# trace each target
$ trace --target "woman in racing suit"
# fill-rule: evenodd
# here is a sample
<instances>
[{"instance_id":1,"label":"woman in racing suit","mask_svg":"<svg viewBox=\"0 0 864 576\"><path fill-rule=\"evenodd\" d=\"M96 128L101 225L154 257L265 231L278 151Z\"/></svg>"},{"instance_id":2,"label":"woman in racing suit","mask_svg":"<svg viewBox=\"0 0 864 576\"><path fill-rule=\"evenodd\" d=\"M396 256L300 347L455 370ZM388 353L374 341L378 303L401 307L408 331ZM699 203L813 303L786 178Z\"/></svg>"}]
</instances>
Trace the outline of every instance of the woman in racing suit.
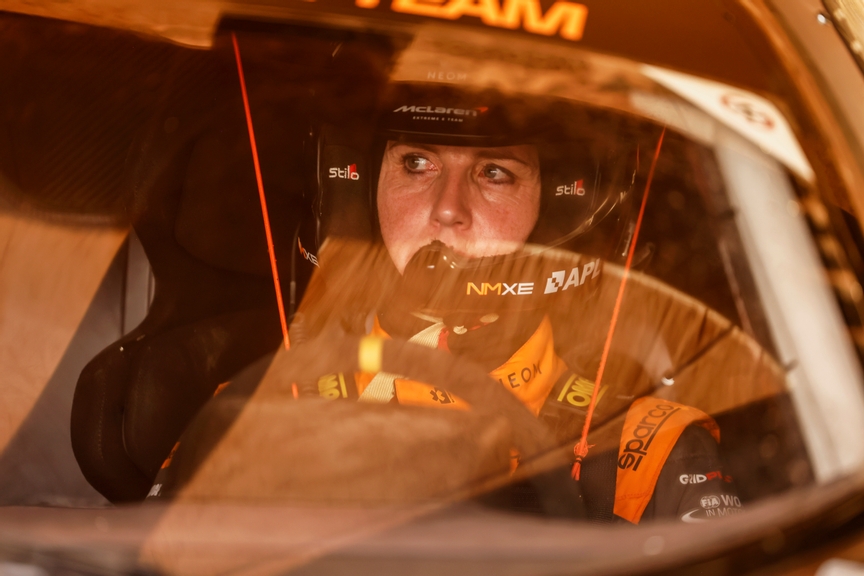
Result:
<instances>
[{"instance_id":1,"label":"woman in racing suit","mask_svg":"<svg viewBox=\"0 0 864 576\"><path fill-rule=\"evenodd\" d=\"M563 106L532 113L523 101L502 103L499 94L474 93L432 86L405 85L395 87L381 107L370 155L322 138L318 145L322 185L315 206L340 206L340 198L357 198L366 184L372 208L333 218L339 222L369 218L373 236L383 244L395 270L382 298L357 329L380 338L397 337L473 360L553 430L561 446L578 440L594 388L597 358L585 357L569 317L573 309L591 310L600 289L602 261L587 254L605 251L620 236L633 179L632 144L606 153L583 115L575 120L580 139L562 125L561 117L574 112ZM733 513L741 509L731 478L723 473L718 444L721 436L715 422L703 411L660 398L636 394L623 383L609 382L596 393L594 423L607 425L595 454L582 463L581 479L588 515L596 520L638 522L650 518L679 518L687 523ZM452 409L469 409L466 402L447 390L387 373L328 374L319 381L319 391L324 397ZM535 282L519 282L512 262L526 258L523 248L526 242L586 251L563 275L549 274ZM575 296L551 306L535 303L542 289L544 296L559 290ZM456 268L473 268L477 282L444 280ZM608 330L608 311L597 310L589 323ZM333 178L334 167L345 164L347 178ZM345 225L329 225L334 236L343 233ZM511 490L506 497L512 506L521 498ZM329 385L337 377L345 386Z\"/></svg>"},{"instance_id":2,"label":"woman in racing suit","mask_svg":"<svg viewBox=\"0 0 864 576\"><path fill-rule=\"evenodd\" d=\"M584 461L574 453L574 478L578 478L590 520L638 523L646 519L675 518L690 523L737 512L741 507L731 479L722 472L718 427L705 412L648 393L625 382L605 382L595 391L599 357L584 346L584 334L609 330L609 312L596 304L603 287L602 263L628 228L627 206L634 180L636 147L623 136L622 127L598 121L597 116L565 105L508 100L492 92L473 93L439 86L395 85L381 106L374 128L319 126L312 148L315 152L314 230L299 233L297 248L301 257L321 271L312 280L292 326L293 344L323 330L322 318L338 318L351 331L384 338L395 338L446 351L477 364L551 430L560 446L574 447L579 440L593 396L595 434L590 437L592 451ZM362 372L325 375L299 392L340 400L468 410L472 406L452 391L394 374ZM354 292L338 306L320 296L327 291L327 271L346 267L350 260L337 242L346 236L383 246L381 264L359 279L352 271L337 288ZM526 482L486 495L488 503L532 510L536 502ZM625 145L609 146L609 133L625 140ZM612 355L609 362L633 361ZM519 454L513 453L513 467L519 467Z\"/></svg>"}]
</instances>

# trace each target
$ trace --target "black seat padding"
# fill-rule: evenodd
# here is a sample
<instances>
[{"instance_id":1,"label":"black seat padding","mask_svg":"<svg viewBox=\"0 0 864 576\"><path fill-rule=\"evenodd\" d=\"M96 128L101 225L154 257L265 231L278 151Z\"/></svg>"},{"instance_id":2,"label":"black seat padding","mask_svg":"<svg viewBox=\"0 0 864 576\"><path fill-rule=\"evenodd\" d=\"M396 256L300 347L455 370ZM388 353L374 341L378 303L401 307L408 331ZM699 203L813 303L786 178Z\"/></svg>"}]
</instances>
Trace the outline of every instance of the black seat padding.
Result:
<instances>
[{"instance_id":1,"label":"black seat padding","mask_svg":"<svg viewBox=\"0 0 864 576\"><path fill-rule=\"evenodd\" d=\"M191 417L212 395L216 387L239 369L280 344L279 322L269 309L241 311L204 319L148 337L144 330L136 330L98 355L83 370L76 389L72 415L73 449L87 480L109 500L116 502L140 500L145 497L161 464Z\"/></svg>"},{"instance_id":2,"label":"black seat padding","mask_svg":"<svg viewBox=\"0 0 864 576\"><path fill-rule=\"evenodd\" d=\"M101 352L82 371L74 396L71 425L73 449L86 479L112 502L143 500L161 463L188 422L221 382L281 343L281 332L242 105L238 95L222 99L229 104L209 111L200 103L219 89L220 62L196 62L206 70L188 71L181 85L167 88L186 95L167 104L136 142L126 180L132 191L131 211L134 227L147 255L155 280L155 295L147 317L138 328ZM288 263L294 224L300 211L299 194L281 185L277 168L271 163L271 214L283 224L275 229L279 259ZM207 246L233 246L221 262ZM280 158L281 170L299 169L300 156L293 165ZM204 170L225 176L222 181L200 175ZM195 255L178 241L178 236L200 252ZM261 129L263 147L267 149L268 129ZM191 76L201 81L189 95ZM284 267L286 297L290 270ZM301 269L301 286L309 272ZM208 215L196 222L195 212ZM195 189L204 182L209 186L206 190ZM182 206L186 216L177 221ZM294 137L302 144L302 132Z\"/></svg>"},{"instance_id":3,"label":"black seat padding","mask_svg":"<svg viewBox=\"0 0 864 576\"><path fill-rule=\"evenodd\" d=\"M246 122L230 34L217 34L213 51L181 51L170 63L155 112L130 151L124 179L132 223L148 257L155 280L155 295L147 316L138 328L104 350L84 368L74 395L71 427L73 450L86 479L112 502L143 500L162 462L186 425L220 383L281 344L281 333ZM367 117L392 56L392 46L379 38L346 32L295 29L275 43L270 38L238 33L243 52L244 66L284 300L288 302L294 234L300 221L309 217L308 177L303 153L312 118L340 113L351 117ZM297 257L296 274L298 301L311 273L311 265ZM334 94L329 102L320 94Z\"/></svg>"}]
</instances>

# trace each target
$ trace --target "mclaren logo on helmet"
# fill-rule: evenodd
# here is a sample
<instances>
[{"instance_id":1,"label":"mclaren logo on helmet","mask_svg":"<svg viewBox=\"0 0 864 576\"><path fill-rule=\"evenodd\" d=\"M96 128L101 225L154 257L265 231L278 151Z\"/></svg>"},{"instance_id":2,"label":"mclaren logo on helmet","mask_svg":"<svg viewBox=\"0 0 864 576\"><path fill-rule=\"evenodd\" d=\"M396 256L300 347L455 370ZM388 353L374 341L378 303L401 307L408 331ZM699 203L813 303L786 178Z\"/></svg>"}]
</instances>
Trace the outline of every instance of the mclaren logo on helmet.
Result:
<instances>
[{"instance_id":1,"label":"mclaren logo on helmet","mask_svg":"<svg viewBox=\"0 0 864 576\"><path fill-rule=\"evenodd\" d=\"M480 107L472 109L462 109L458 108L424 105L419 106L413 105L412 106L404 105L392 111L395 113L402 113L407 112L412 113L435 114L444 115L467 116L475 117L487 111L488 107Z\"/></svg>"}]
</instances>

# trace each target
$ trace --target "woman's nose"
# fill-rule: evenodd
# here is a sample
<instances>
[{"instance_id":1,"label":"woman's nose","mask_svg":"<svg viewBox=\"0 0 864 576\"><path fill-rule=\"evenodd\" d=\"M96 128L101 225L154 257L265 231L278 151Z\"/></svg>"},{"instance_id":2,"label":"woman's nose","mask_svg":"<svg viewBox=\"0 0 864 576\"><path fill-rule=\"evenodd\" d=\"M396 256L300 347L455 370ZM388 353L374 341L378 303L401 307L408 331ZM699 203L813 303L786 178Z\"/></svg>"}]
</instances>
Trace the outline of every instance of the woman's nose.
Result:
<instances>
[{"instance_id":1,"label":"woman's nose","mask_svg":"<svg viewBox=\"0 0 864 576\"><path fill-rule=\"evenodd\" d=\"M470 193L470 184L464 174L451 174L444 174L440 180L433 207L431 217L433 221L444 227L467 228L471 226Z\"/></svg>"}]
</instances>

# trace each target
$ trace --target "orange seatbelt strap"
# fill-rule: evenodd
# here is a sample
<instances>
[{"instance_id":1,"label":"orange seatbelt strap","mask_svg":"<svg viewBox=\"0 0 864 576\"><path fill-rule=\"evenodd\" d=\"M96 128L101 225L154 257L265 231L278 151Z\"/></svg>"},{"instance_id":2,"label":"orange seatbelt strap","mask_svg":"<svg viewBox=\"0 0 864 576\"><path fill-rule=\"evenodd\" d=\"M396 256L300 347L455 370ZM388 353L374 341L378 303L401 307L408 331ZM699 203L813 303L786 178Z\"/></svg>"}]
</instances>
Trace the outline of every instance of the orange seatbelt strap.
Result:
<instances>
[{"instance_id":1,"label":"orange seatbelt strap","mask_svg":"<svg viewBox=\"0 0 864 576\"><path fill-rule=\"evenodd\" d=\"M701 410L666 400L650 397L643 397L634 402L627 413L620 442L617 469L614 514L634 524L638 523L654 492L661 470L680 436L689 425L703 426L719 443L720 432L716 422Z\"/></svg>"},{"instance_id":2,"label":"orange seatbelt strap","mask_svg":"<svg viewBox=\"0 0 864 576\"><path fill-rule=\"evenodd\" d=\"M265 233L276 295L277 304L283 335L283 341L285 349L289 349L290 345L288 329L278 272L269 216L264 189L252 120L239 46L235 33L231 32L232 39L248 130L256 179L261 207Z\"/></svg>"},{"instance_id":3,"label":"orange seatbelt strap","mask_svg":"<svg viewBox=\"0 0 864 576\"><path fill-rule=\"evenodd\" d=\"M498 382L522 401L531 412L537 415L556 382L566 370L566 366L554 351L552 326L549 318L545 317L530 338L505 362L490 373L490 377ZM395 392L399 402L406 405L418 405L460 409L468 409L469 405L466 401L446 391L428 384L398 377L394 381ZM359 395L363 393L375 376L371 374L357 373L355 377ZM383 338L390 337L381 327L376 317L371 334ZM442 339L438 346L442 347L446 340Z\"/></svg>"},{"instance_id":4,"label":"orange seatbelt strap","mask_svg":"<svg viewBox=\"0 0 864 576\"><path fill-rule=\"evenodd\" d=\"M613 310L610 325L604 345L592 396L587 411L585 422L580 440L574 447L575 462L572 468L571 475L576 480L580 480L581 463L588 454L589 446L587 440L598 394L602 387L602 381L622 301L625 288L633 258L650 190L651 184L665 134L665 126L659 137L650 168L642 201L636 222L620 284Z\"/></svg>"}]
</instances>

